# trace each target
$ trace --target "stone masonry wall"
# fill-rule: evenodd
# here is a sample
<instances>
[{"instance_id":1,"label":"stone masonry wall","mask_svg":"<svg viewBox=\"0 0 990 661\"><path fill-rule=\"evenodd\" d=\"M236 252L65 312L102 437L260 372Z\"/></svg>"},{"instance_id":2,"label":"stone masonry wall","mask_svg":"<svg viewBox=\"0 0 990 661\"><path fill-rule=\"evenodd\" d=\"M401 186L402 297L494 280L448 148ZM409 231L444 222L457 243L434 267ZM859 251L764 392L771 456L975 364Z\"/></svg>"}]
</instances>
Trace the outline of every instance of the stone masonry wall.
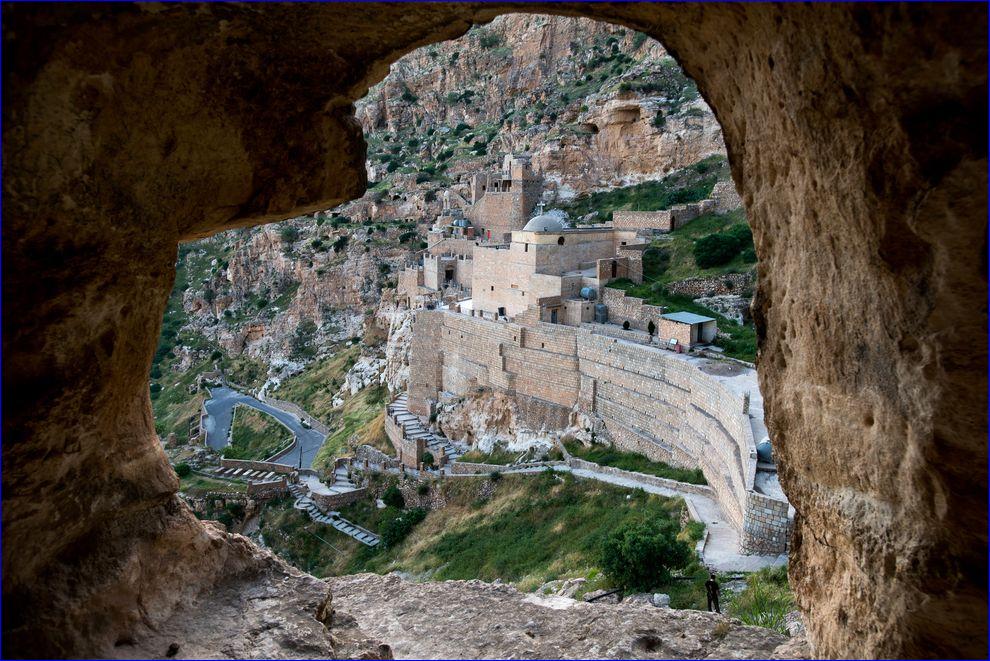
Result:
<instances>
[{"instance_id":1,"label":"stone masonry wall","mask_svg":"<svg viewBox=\"0 0 990 661\"><path fill-rule=\"evenodd\" d=\"M629 321L631 328L648 331L650 321L654 323L655 327L659 325L659 318L663 311L663 307L646 304L643 299L629 296L621 290L608 287L603 287L600 293L600 302L608 306L609 322L621 326L625 321Z\"/></svg>"},{"instance_id":2,"label":"stone masonry wall","mask_svg":"<svg viewBox=\"0 0 990 661\"><path fill-rule=\"evenodd\" d=\"M670 283L666 287L670 293L692 296L706 296L730 294L737 294L750 289L754 286L754 273L739 273L691 278Z\"/></svg>"},{"instance_id":3,"label":"stone masonry wall","mask_svg":"<svg viewBox=\"0 0 990 661\"><path fill-rule=\"evenodd\" d=\"M409 408L427 412L440 391L462 396L481 386L514 396L529 425L563 429L574 405L599 417L616 446L682 467L700 467L708 480L710 493L719 502L731 524L739 531L744 551L783 553L787 543L787 504L753 492L756 467L755 441L747 412L748 401L688 362L654 346L626 341L592 332L587 324L580 328L537 322L530 326L488 320L442 311L431 311L416 319L431 336L417 339L409 362L419 366L411 376ZM423 384L415 382L419 372L426 376Z\"/></svg>"}]
</instances>

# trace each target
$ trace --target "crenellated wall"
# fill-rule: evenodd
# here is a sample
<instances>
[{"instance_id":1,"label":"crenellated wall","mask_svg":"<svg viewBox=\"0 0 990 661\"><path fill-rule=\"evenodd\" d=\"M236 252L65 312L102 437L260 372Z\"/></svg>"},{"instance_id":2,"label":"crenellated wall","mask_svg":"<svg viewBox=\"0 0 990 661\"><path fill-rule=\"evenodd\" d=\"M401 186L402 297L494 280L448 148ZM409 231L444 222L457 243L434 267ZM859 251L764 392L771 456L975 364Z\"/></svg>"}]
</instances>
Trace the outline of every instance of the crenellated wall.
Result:
<instances>
[{"instance_id":1,"label":"crenellated wall","mask_svg":"<svg viewBox=\"0 0 990 661\"><path fill-rule=\"evenodd\" d=\"M410 358L410 410L428 412L441 391L464 396L479 386L515 396L524 422L535 428L564 428L573 409L599 415L616 446L679 466L702 469L714 496L739 534L743 552L781 553L786 550L790 528L787 502L754 491L757 459L754 436L748 413L749 401L686 359L659 348L597 333L591 323L579 328L533 321L532 325L487 320L446 311L417 311L413 330L415 339Z\"/></svg>"}]
</instances>

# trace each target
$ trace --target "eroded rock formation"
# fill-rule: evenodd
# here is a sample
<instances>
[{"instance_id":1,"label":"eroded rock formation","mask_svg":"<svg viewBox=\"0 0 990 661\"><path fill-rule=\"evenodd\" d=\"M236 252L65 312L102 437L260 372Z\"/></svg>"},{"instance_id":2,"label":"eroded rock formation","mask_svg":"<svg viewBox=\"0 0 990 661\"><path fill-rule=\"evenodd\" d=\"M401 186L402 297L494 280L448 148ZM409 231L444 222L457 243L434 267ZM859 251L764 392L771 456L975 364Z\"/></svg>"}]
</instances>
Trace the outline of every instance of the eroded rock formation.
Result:
<instances>
[{"instance_id":1,"label":"eroded rock formation","mask_svg":"<svg viewBox=\"0 0 990 661\"><path fill-rule=\"evenodd\" d=\"M365 183L364 145L352 105L402 52L458 35L511 6L481 5L304 5L4 6L3 144L5 153L3 555L4 641L8 655L108 654L113 644L165 619L190 589L208 587L221 575L233 541L209 542L194 556L175 553L210 536L176 501L177 482L153 432L146 377L172 280L177 241L331 207L361 194ZM790 573L818 655L984 655L986 647L986 185L986 7L941 5L552 5L545 10L615 21L659 38L694 80L721 123L736 183L747 207L761 264L754 312L761 335L760 375L783 485L798 513Z\"/></svg>"},{"instance_id":2,"label":"eroded rock formation","mask_svg":"<svg viewBox=\"0 0 990 661\"><path fill-rule=\"evenodd\" d=\"M336 604L354 618L360 628L391 642L398 658L735 658L776 658L775 653L787 651L785 658L807 658L807 649L767 629L742 625L736 620L712 613L659 609L646 602L606 603L586 603L563 597L520 593L515 587L474 581L411 582L394 575L359 574L329 580Z\"/></svg>"}]
</instances>

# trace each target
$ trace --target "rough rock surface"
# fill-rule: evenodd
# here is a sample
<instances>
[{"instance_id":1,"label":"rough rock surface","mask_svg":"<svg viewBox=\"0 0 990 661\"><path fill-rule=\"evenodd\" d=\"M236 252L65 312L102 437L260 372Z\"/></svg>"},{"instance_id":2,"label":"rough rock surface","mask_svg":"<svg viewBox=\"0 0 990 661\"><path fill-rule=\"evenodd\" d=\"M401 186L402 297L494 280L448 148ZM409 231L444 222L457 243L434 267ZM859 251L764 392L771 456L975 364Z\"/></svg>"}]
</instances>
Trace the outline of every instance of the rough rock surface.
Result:
<instances>
[{"instance_id":1,"label":"rough rock surface","mask_svg":"<svg viewBox=\"0 0 990 661\"><path fill-rule=\"evenodd\" d=\"M515 399L489 389L479 389L469 396L440 403L437 409L436 425L447 437L467 443L483 452L491 452L497 445L507 450L521 452L534 447L550 448L553 442L547 434L527 428L522 422Z\"/></svg>"},{"instance_id":2,"label":"rough rock surface","mask_svg":"<svg viewBox=\"0 0 990 661\"><path fill-rule=\"evenodd\" d=\"M177 605L171 616L153 628L117 640L109 658L166 658L169 648L176 644L178 658L231 658L235 659L298 658L322 659L335 658L392 658L388 646L366 637L357 627L354 619L345 613L335 612L331 594L326 583L292 567L268 551L262 550L240 535L226 535L225 541L239 557L244 566L224 574L211 589Z\"/></svg>"},{"instance_id":3,"label":"rough rock surface","mask_svg":"<svg viewBox=\"0 0 990 661\"><path fill-rule=\"evenodd\" d=\"M352 614L360 628L390 645L396 658L768 658L788 639L768 629L742 625L736 620L708 612L660 609L647 602L614 604L586 603L565 597L521 593L512 586L475 581L411 582L396 575L361 574L330 579L335 606Z\"/></svg>"},{"instance_id":4,"label":"rough rock surface","mask_svg":"<svg viewBox=\"0 0 990 661\"><path fill-rule=\"evenodd\" d=\"M209 585L220 563L217 553L176 554L205 540L204 526L176 506L177 481L154 433L146 379L172 284L177 242L329 208L363 194L365 145L352 105L404 51L453 37L514 7L491 4L382 5L136 5L4 6L3 481L3 581L5 654L98 655L147 619L163 621L188 590ZM979 5L608 4L550 5L544 10L616 21L659 38L684 67L721 123L735 182L746 204L761 265L754 315L759 330L761 386L783 486L797 513L790 563L791 579L817 654L847 656L983 656L987 648L986 243L986 7Z\"/></svg>"}]
</instances>

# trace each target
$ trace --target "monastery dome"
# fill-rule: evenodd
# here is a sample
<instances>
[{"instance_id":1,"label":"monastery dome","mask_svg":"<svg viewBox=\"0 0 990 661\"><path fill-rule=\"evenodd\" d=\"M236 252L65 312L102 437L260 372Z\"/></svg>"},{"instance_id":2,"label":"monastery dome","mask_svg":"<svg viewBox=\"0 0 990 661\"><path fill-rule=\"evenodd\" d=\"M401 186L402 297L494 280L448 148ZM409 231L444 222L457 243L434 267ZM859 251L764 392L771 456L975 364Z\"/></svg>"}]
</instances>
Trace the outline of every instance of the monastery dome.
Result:
<instances>
[{"instance_id":1,"label":"monastery dome","mask_svg":"<svg viewBox=\"0 0 990 661\"><path fill-rule=\"evenodd\" d=\"M547 214L543 214L535 217L528 221L522 230L533 232L556 232L565 229L563 223L555 216Z\"/></svg>"}]
</instances>

